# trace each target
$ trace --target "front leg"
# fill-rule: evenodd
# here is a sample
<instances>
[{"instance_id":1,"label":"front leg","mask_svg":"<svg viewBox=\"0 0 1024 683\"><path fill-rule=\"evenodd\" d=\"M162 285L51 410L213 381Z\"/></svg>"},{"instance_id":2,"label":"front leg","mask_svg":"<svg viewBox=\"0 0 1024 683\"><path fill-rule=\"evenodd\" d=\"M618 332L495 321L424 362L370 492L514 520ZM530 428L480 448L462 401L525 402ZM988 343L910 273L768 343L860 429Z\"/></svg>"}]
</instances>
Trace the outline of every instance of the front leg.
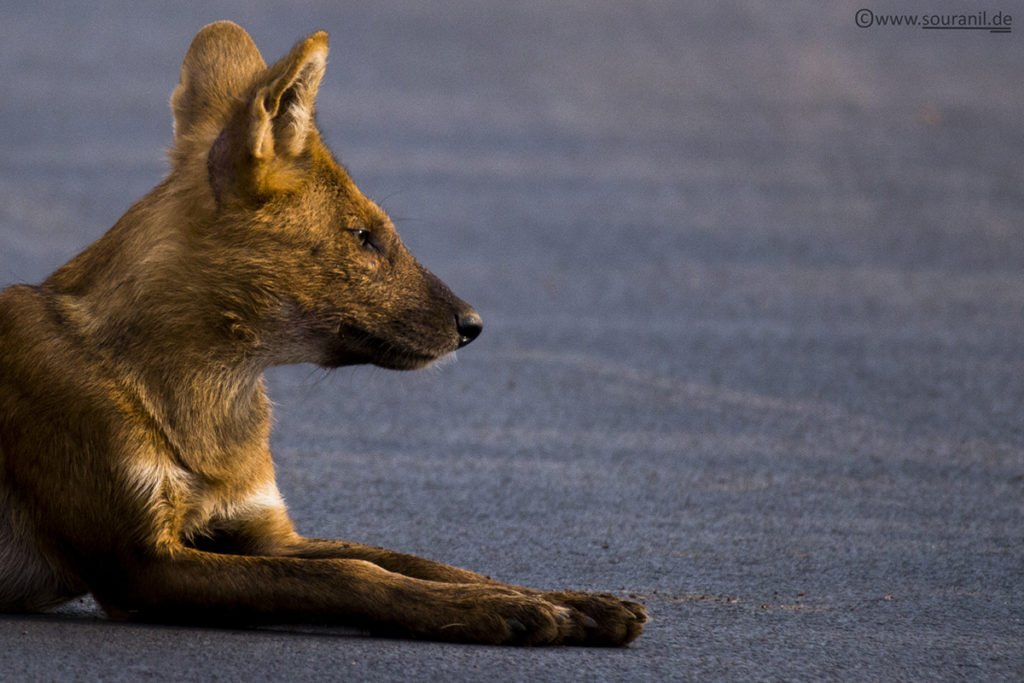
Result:
<instances>
[{"instance_id":1,"label":"front leg","mask_svg":"<svg viewBox=\"0 0 1024 683\"><path fill-rule=\"evenodd\" d=\"M574 639L578 643L592 645L619 645L628 643L639 636L647 619L646 611L643 605L605 593L598 594L575 591L542 591L499 583L490 577L415 556L375 547L348 542L298 537L293 542L294 556L310 558L348 558L369 561L390 571L416 578L455 584L480 584L502 586L523 594L536 596L554 604L569 608L582 616L583 631Z\"/></svg>"},{"instance_id":2,"label":"front leg","mask_svg":"<svg viewBox=\"0 0 1024 683\"><path fill-rule=\"evenodd\" d=\"M528 595L497 585L444 583L415 579L391 572L371 562L351 559L316 559L227 555L182 548L167 554L121 564L132 569L125 575L110 577L91 589L108 614L121 618L164 621L250 623L296 621L336 623L364 627L376 633L471 643L540 645L581 642L585 626L579 614L536 595Z\"/></svg>"},{"instance_id":3,"label":"front leg","mask_svg":"<svg viewBox=\"0 0 1024 683\"><path fill-rule=\"evenodd\" d=\"M335 540L308 538L297 536L288 541L283 552L289 556L313 559L325 559L329 558L366 560L390 571L414 578L445 583L468 584L483 584L500 585L498 582L487 576L416 556L373 546Z\"/></svg>"},{"instance_id":4,"label":"front leg","mask_svg":"<svg viewBox=\"0 0 1024 683\"><path fill-rule=\"evenodd\" d=\"M572 591L547 592L498 582L487 576L416 556L373 546L335 540L305 538L295 533L284 510L279 509L262 518L238 524L231 533L221 537L227 542L220 552L283 557L306 560L345 560L369 562L391 573L422 581L475 587L480 590L490 587L521 596L528 596L568 610L568 616L575 626L562 635L559 643L610 646L627 644L639 636L647 619L643 605L605 593L600 594Z\"/></svg>"}]
</instances>

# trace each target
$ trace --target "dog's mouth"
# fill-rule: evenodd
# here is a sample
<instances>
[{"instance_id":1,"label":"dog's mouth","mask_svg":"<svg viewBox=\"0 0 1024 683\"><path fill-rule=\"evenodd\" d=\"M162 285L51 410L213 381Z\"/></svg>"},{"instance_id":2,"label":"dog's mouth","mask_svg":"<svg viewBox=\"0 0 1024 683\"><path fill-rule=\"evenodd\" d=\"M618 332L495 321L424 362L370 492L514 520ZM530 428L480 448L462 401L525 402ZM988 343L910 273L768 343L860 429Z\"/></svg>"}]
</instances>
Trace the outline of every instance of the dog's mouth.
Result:
<instances>
[{"instance_id":1,"label":"dog's mouth","mask_svg":"<svg viewBox=\"0 0 1024 683\"><path fill-rule=\"evenodd\" d=\"M383 368L395 370L415 370L425 368L457 348L459 342L455 340L438 348L427 349L415 344L404 338L387 339L351 325L342 325L338 329L335 348L331 349L324 365L331 367L360 364L372 364Z\"/></svg>"}]
</instances>

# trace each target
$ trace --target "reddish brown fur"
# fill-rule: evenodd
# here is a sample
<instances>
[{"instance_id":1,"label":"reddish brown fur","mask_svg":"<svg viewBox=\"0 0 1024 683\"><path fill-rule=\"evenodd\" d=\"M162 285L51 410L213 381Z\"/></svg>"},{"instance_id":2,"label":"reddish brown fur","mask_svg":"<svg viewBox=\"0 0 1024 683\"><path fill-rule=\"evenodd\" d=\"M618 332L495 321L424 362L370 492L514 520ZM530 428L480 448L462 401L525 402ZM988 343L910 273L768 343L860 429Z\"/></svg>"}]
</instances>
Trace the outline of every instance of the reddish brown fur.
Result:
<instances>
[{"instance_id":1,"label":"reddish brown fur","mask_svg":"<svg viewBox=\"0 0 1024 683\"><path fill-rule=\"evenodd\" d=\"M401 370L421 367L467 343L480 331L479 316L409 255L384 212L362 194L320 141L312 109L327 54L327 34L314 33L269 69L245 31L223 21L202 29L187 53L173 98L175 137L169 177L127 212L110 231L38 286L12 286L0 294L0 610L37 610L90 591L110 615L123 618L249 621L295 619L360 624L379 632L467 642L625 645L640 634L645 617L642 606L604 594L537 591L501 584L474 573L378 548L302 537L295 532L276 487L268 442L270 416L261 373L274 364L311 362L330 367L364 362Z\"/></svg>"}]
</instances>

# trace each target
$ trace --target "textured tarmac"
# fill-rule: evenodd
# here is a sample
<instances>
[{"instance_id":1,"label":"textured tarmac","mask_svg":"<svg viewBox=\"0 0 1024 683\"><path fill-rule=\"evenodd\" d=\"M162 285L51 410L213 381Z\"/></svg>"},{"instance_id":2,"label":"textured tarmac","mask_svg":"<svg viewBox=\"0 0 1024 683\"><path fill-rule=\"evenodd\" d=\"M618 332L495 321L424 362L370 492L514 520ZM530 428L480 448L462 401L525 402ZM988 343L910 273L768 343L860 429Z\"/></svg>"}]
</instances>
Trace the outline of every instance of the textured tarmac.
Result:
<instances>
[{"instance_id":1,"label":"textured tarmac","mask_svg":"<svg viewBox=\"0 0 1024 683\"><path fill-rule=\"evenodd\" d=\"M452 363L418 375L359 369L326 373L304 365L271 372L279 482L302 532L390 546L536 587L611 590L643 599L653 620L629 650L502 649L374 639L354 631L308 628L236 630L128 625L103 621L89 600L45 616L0 616L0 677L9 680L1018 680L1024 677L1024 165L1023 22L1010 33L855 25L858 3L749 3L476 1L390 2L2 3L0 31L0 283L38 281L105 230L162 176L171 133L167 102L191 36L208 21L229 17L246 27L271 61L313 30L329 30L332 52L317 115L328 140L363 189L388 209L413 252L483 314L486 331ZM899 3L901 13L965 12L963 3ZM979 2L974 12L1013 9Z\"/></svg>"}]
</instances>

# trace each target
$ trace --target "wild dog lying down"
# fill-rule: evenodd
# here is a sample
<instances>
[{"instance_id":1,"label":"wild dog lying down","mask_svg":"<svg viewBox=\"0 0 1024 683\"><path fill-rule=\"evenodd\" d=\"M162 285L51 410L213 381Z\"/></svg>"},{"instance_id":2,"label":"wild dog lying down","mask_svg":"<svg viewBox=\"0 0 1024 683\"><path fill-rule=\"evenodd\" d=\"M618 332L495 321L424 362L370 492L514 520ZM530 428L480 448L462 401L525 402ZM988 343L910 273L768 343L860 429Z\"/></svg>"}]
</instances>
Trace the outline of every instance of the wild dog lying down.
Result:
<instances>
[{"instance_id":1,"label":"wild dog lying down","mask_svg":"<svg viewBox=\"0 0 1024 683\"><path fill-rule=\"evenodd\" d=\"M645 617L643 606L608 595L538 591L501 584L475 573L375 547L302 537L295 532L277 488L268 443L270 418L261 372L275 364L310 362L329 367L366 363L394 369L418 369L472 341L482 331L480 316L409 255L384 212L362 194L320 141L312 113L327 54L327 34L314 33L268 69L248 34L226 21L202 29L189 48L172 101L175 131L171 173L97 241L38 286L14 285L0 294L0 610L41 610L89 591L113 618L209 622L328 621L364 626L379 633L481 643L621 645L639 636Z\"/></svg>"}]
</instances>

